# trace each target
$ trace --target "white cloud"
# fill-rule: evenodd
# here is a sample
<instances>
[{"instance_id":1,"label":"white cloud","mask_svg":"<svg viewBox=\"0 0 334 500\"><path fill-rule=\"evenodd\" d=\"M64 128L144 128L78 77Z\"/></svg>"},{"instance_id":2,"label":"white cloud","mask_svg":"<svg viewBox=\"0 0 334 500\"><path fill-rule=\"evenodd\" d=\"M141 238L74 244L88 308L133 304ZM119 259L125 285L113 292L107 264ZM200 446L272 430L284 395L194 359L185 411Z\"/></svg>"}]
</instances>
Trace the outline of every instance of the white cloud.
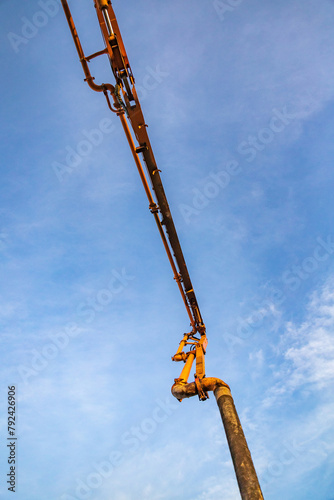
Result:
<instances>
[{"instance_id":1,"label":"white cloud","mask_svg":"<svg viewBox=\"0 0 334 500\"><path fill-rule=\"evenodd\" d=\"M318 290L313 293L309 301L305 320L301 324L286 323L284 332L276 349L276 354L282 357L281 363L272 365L272 376L277 382L268 389L262 403L264 407L270 407L289 394L299 389L310 391L317 389L330 389L334 378L334 279L331 278ZM254 362L257 353L250 353L250 360Z\"/></svg>"},{"instance_id":2,"label":"white cloud","mask_svg":"<svg viewBox=\"0 0 334 500\"><path fill-rule=\"evenodd\" d=\"M333 343L334 309L334 279L330 278L310 296L304 320L298 324L290 322L285 325L285 333L282 335L277 353L277 361L270 365L272 372L271 385L265 393L258 410L246 416L262 428L264 436L268 432L265 438L258 441L252 450L256 452L261 444L266 448L266 459L260 463L259 469L265 494L273 498L280 498L283 476L284 481L301 484L306 476L322 467L330 468L334 449L333 440L333 414L332 389L334 374L334 347ZM249 356L253 363L256 356L255 352Z\"/></svg>"},{"instance_id":3,"label":"white cloud","mask_svg":"<svg viewBox=\"0 0 334 500\"><path fill-rule=\"evenodd\" d=\"M285 359L290 363L289 369L291 371L288 383L292 390L309 383L314 384L319 388L326 388L332 381L334 377L334 280L332 279L327 282L323 288L314 293L309 304L307 317L305 321L302 325L289 328L288 337L294 341L286 350L284 354Z\"/></svg>"},{"instance_id":4,"label":"white cloud","mask_svg":"<svg viewBox=\"0 0 334 500\"><path fill-rule=\"evenodd\" d=\"M264 354L262 349L249 353L249 360L251 361L252 365L256 367L257 369L261 369L263 367L264 359Z\"/></svg>"}]
</instances>

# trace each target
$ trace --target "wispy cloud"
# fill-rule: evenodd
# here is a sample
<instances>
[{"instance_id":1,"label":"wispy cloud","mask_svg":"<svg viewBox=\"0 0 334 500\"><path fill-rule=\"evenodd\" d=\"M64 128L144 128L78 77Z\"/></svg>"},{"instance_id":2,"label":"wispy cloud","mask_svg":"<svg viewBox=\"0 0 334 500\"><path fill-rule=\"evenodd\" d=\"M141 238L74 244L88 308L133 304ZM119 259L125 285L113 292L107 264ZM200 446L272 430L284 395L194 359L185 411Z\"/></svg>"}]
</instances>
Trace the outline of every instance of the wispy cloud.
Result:
<instances>
[{"instance_id":1,"label":"wispy cloud","mask_svg":"<svg viewBox=\"0 0 334 500\"><path fill-rule=\"evenodd\" d=\"M334 283L334 279L331 277L321 289L314 292L307 307L307 315L305 320L301 325L289 324L281 339L282 343L283 355L287 362L286 371L287 379L286 383L289 388L293 390L311 384L320 389L328 389L331 385L334 378Z\"/></svg>"}]
</instances>

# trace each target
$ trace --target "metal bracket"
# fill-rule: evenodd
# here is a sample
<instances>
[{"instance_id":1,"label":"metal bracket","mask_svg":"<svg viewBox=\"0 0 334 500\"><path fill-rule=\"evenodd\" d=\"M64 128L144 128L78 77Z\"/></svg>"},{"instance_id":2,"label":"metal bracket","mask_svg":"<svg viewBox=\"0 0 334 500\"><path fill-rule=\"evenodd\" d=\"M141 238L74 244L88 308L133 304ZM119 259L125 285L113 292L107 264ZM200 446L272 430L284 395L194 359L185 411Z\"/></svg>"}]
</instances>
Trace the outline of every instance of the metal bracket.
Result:
<instances>
[{"instance_id":1,"label":"metal bracket","mask_svg":"<svg viewBox=\"0 0 334 500\"><path fill-rule=\"evenodd\" d=\"M197 375L195 373L195 383L198 395L200 401L204 401L207 399L209 399L209 396L207 392L205 391L204 390L201 384L201 382Z\"/></svg>"},{"instance_id":2,"label":"metal bracket","mask_svg":"<svg viewBox=\"0 0 334 500\"><path fill-rule=\"evenodd\" d=\"M136 152L137 154L142 153L148 149L145 143L144 145L143 145L136 147Z\"/></svg>"},{"instance_id":3,"label":"metal bracket","mask_svg":"<svg viewBox=\"0 0 334 500\"><path fill-rule=\"evenodd\" d=\"M152 214L153 212L153 214L158 212L159 210L158 205L157 207L156 203L151 203L149 206L149 208L151 212Z\"/></svg>"}]
</instances>

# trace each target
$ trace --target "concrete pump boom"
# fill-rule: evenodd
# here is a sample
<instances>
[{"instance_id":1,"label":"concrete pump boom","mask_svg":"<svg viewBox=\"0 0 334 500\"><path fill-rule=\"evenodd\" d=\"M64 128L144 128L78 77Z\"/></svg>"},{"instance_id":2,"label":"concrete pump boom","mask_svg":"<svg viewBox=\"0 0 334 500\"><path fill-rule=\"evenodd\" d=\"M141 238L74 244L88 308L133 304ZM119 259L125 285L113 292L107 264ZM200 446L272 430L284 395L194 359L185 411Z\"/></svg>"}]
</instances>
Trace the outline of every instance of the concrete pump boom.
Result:
<instances>
[{"instance_id":1,"label":"concrete pump boom","mask_svg":"<svg viewBox=\"0 0 334 500\"><path fill-rule=\"evenodd\" d=\"M112 5L110 0L93 0L103 38L105 48L88 56L84 54L67 1L61 1L88 85L95 91L104 93L109 107L120 119L148 199L150 210L154 217L190 321L191 329L190 333L185 333L174 356L172 361L184 361L184 368L172 387L172 393L179 401L197 394L200 400L208 399L208 391L214 392L224 425L242 499L247 500L261 500L263 497L252 460L233 401L229 386L220 379L205 376L205 364L204 359L207 343L205 326L202 318L178 237L147 132L147 128L135 86L135 82ZM90 72L88 63L92 59L107 54L116 84L96 84ZM188 380L194 360L196 360L195 381L189 384ZM140 159L140 154L146 166L146 171L151 183L152 192ZM127 122L129 121L137 142L136 146ZM188 352L183 351L188 346Z\"/></svg>"}]
</instances>

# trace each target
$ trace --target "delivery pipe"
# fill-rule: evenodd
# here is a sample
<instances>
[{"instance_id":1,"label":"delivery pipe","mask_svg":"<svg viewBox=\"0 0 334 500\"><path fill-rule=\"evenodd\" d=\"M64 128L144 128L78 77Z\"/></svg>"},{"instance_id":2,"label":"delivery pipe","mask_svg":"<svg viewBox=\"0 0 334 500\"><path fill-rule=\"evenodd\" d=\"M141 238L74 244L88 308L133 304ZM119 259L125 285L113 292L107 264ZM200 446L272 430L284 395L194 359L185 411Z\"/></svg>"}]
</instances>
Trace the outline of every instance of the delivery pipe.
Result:
<instances>
[{"instance_id":1,"label":"delivery pipe","mask_svg":"<svg viewBox=\"0 0 334 500\"><path fill-rule=\"evenodd\" d=\"M252 459L233 400L229 386L221 380L213 377L210 377L201 379L201 385L204 391L213 391L216 398L217 404L220 412L226 435L234 467L239 488L242 500L263 500L263 496ZM176 382L172 387L172 394L180 401L184 398L192 397L197 394L197 390L195 382L185 384L181 382Z\"/></svg>"}]
</instances>

